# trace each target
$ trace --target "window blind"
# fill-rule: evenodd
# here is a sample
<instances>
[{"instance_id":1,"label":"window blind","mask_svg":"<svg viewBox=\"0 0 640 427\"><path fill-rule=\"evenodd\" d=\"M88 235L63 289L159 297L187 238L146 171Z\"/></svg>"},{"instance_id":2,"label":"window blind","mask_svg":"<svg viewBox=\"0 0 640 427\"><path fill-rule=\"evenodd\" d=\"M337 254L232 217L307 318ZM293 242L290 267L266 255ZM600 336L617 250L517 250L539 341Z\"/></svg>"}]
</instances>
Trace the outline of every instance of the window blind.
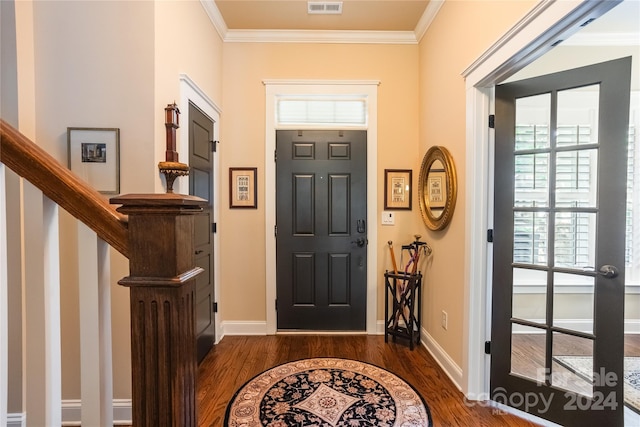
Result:
<instances>
[{"instance_id":1,"label":"window blind","mask_svg":"<svg viewBox=\"0 0 640 427\"><path fill-rule=\"evenodd\" d=\"M365 98L325 97L326 96L318 97L307 96L291 97L277 97L276 116L276 120L279 125L322 125L335 124L357 126L363 126L367 124L367 103Z\"/></svg>"},{"instance_id":2,"label":"window blind","mask_svg":"<svg viewBox=\"0 0 640 427\"><path fill-rule=\"evenodd\" d=\"M516 130L516 150L542 150L536 153L517 155L515 161L515 207L542 207L547 206L549 183L548 129L546 125L517 125ZM590 192L595 173L593 163L595 150L560 151L556 158L556 190L567 194L568 200L564 201L559 196L556 202L557 207L580 207L589 205ZM589 264L588 244L589 236L589 215L573 212L557 213L555 232L555 265L571 267ZM544 212L515 212L514 220L514 263L546 264L548 251L548 214ZM640 263L637 259L640 255L640 239L634 229L640 220L640 212L634 212L634 204L638 205L638 187L640 180L635 173L637 149L635 145L637 137L635 127L630 125L628 141L628 154L625 261L628 269ZM591 130L588 125L558 126L557 147L578 146L591 142Z\"/></svg>"}]
</instances>

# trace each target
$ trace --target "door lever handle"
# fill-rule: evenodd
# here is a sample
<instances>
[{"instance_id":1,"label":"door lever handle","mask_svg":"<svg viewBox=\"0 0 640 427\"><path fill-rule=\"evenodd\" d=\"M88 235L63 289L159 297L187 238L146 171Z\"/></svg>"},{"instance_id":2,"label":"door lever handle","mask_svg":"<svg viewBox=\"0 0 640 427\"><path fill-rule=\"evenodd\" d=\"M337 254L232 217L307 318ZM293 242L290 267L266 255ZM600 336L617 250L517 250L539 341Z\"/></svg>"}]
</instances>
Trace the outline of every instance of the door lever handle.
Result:
<instances>
[{"instance_id":1,"label":"door lever handle","mask_svg":"<svg viewBox=\"0 0 640 427\"><path fill-rule=\"evenodd\" d=\"M595 268L591 266L584 267L583 270L585 271L589 271L594 272L597 274L606 278L614 278L618 276L619 272L618 268L612 265L604 265L597 271L595 271Z\"/></svg>"}]
</instances>

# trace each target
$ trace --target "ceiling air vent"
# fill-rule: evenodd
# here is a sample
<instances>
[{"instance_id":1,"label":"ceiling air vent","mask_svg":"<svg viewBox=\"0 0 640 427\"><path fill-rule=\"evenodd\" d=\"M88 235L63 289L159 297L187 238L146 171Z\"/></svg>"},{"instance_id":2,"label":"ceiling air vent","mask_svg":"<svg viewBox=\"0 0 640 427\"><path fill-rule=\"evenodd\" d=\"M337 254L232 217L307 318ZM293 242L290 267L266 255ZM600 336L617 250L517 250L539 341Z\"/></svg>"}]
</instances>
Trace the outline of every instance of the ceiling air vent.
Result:
<instances>
[{"instance_id":1,"label":"ceiling air vent","mask_svg":"<svg viewBox=\"0 0 640 427\"><path fill-rule=\"evenodd\" d=\"M331 1L327 2L313 1L308 1L308 14L342 14L342 1Z\"/></svg>"}]
</instances>

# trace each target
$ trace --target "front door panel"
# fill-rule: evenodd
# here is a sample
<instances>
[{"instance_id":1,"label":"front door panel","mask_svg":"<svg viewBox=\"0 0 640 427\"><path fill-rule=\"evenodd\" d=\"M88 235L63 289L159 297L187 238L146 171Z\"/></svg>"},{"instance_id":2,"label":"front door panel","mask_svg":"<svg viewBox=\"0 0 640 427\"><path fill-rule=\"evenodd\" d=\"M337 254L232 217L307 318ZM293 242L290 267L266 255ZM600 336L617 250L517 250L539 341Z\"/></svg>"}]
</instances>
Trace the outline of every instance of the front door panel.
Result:
<instances>
[{"instance_id":1,"label":"front door panel","mask_svg":"<svg viewBox=\"0 0 640 427\"><path fill-rule=\"evenodd\" d=\"M366 229L364 221L366 217L366 131L277 131L277 299L278 329L335 330L364 330L366 326Z\"/></svg>"}]
</instances>

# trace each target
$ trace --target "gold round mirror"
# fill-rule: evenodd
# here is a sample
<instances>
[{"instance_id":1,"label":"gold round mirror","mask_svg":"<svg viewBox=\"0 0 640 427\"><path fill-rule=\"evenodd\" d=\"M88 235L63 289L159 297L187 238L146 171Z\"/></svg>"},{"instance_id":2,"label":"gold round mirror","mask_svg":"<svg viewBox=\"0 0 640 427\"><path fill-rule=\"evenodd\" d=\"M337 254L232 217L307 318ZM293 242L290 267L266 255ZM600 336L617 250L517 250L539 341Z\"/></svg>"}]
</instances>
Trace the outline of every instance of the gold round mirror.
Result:
<instances>
[{"instance_id":1,"label":"gold round mirror","mask_svg":"<svg viewBox=\"0 0 640 427\"><path fill-rule=\"evenodd\" d=\"M419 177L418 194L421 213L423 220L430 230L442 230L449 224L455 208L457 193L457 180L455 166L452 158L447 149L441 146L434 146L429 149L423 159Z\"/></svg>"}]
</instances>

